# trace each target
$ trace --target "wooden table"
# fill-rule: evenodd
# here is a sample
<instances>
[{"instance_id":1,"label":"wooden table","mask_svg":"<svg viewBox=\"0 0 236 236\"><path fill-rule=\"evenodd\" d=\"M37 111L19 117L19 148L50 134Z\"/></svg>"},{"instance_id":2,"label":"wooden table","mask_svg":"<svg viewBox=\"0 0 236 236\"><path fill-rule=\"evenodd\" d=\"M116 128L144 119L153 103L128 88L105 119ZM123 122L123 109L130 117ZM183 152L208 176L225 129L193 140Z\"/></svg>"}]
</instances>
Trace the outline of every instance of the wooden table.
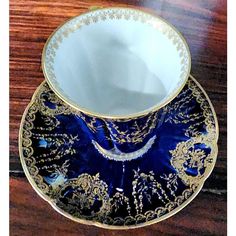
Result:
<instances>
[{"instance_id":1,"label":"wooden table","mask_svg":"<svg viewBox=\"0 0 236 236\"><path fill-rule=\"evenodd\" d=\"M226 156L226 114L227 110L226 103L227 84L226 77L227 62L226 51L226 27L227 23L226 12L226 0L199 0L195 1L183 0L131 0L127 1L119 0L90 0L86 1L74 0L64 0L60 1L50 0L11 0L10 5L10 229L11 235L27 236L32 235L63 235L131 235L211 235L226 235ZM57 213L43 200L34 191L26 179L19 160L18 149L18 132L22 114L36 88L44 79L40 65L43 45L50 34L59 24L71 17L86 11L90 6L134 6L147 9L158 14L176 26L185 37L189 45L192 56L192 74L202 85L207 92L212 101L217 113L220 128L219 149L218 159L213 173L206 182L202 191L192 203L176 215L162 222L143 228L127 231L111 231L75 223Z\"/></svg>"}]
</instances>

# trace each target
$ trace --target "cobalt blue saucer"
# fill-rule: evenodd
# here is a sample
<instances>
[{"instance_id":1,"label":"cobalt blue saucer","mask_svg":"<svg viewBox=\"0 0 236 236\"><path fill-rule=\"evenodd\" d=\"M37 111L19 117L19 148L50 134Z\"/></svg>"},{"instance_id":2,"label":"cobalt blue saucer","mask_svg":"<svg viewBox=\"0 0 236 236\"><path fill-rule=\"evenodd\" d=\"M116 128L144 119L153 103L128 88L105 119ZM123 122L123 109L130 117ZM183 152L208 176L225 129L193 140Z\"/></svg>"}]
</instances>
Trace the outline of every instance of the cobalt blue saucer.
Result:
<instances>
[{"instance_id":1,"label":"cobalt blue saucer","mask_svg":"<svg viewBox=\"0 0 236 236\"><path fill-rule=\"evenodd\" d=\"M19 149L22 166L29 181L38 194L53 206L61 214L77 222L112 229L123 229L140 227L158 222L173 215L185 207L189 202L193 200L201 189L206 179L213 170L217 156L218 124L214 109L207 95L196 80L191 75L184 88L176 98L166 106L168 112L162 125L155 130L155 138L150 149L140 157L129 161L118 161L107 158L94 145L92 140L80 126L76 112L57 97L45 82L39 86L25 112L22 119L19 137Z\"/></svg>"}]
</instances>

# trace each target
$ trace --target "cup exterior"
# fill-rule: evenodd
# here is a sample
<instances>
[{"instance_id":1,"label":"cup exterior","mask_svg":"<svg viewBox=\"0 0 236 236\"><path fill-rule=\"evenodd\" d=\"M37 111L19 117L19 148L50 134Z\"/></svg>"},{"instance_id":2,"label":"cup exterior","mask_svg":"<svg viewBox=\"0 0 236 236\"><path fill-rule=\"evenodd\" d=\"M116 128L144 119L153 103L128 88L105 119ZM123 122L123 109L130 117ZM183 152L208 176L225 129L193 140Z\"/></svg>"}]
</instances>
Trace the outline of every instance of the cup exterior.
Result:
<instances>
[{"instance_id":1,"label":"cup exterior","mask_svg":"<svg viewBox=\"0 0 236 236\"><path fill-rule=\"evenodd\" d=\"M162 108L157 111L148 113L149 114L139 117L132 118L126 119L108 119L104 118L94 117L81 113L78 115L78 119L81 126L83 130L87 133L90 138L92 142L96 142L102 149L107 150L114 150L118 154L134 153L142 149L150 140L155 138L155 132L161 125L164 119L166 113L164 108Z\"/></svg>"}]
</instances>

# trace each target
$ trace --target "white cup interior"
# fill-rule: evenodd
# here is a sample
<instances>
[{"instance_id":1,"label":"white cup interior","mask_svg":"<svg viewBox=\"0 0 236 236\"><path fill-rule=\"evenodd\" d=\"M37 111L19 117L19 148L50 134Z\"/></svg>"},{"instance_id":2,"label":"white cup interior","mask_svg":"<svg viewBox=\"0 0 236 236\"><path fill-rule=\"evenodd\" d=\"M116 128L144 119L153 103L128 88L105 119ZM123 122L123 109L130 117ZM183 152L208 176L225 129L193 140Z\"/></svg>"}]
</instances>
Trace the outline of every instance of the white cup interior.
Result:
<instances>
[{"instance_id":1,"label":"white cup interior","mask_svg":"<svg viewBox=\"0 0 236 236\"><path fill-rule=\"evenodd\" d=\"M169 25L160 19L139 11L130 9L115 8L113 9L104 9L90 12L74 18L66 23L55 32L49 40L45 47L44 52L43 68L46 77L52 88L62 99L80 109L106 116L123 116L137 114L151 109L156 106L160 105L170 99L184 84L188 77L190 66L190 55L186 44L183 38Z\"/></svg>"}]
</instances>

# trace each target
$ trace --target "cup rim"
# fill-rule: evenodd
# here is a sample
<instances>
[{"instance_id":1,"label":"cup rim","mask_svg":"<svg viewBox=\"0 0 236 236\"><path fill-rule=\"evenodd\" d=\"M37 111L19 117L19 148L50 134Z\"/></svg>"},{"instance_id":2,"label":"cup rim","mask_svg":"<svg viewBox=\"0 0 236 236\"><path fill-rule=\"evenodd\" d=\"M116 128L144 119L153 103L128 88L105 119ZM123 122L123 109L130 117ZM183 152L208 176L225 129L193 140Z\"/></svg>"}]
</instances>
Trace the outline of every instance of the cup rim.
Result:
<instances>
[{"instance_id":1,"label":"cup rim","mask_svg":"<svg viewBox=\"0 0 236 236\"><path fill-rule=\"evenodd\" d=\"M112 120L123 120L139 118L149 114L157 111L165 106L173 100L181 91L187 82L190 75L191 67L191 56L190 52L189 47L184 37L175 26L174 26L166 20L159 16L153 13L151 13L146 10L142 10L132 7L98 7L98 8L87 11L83 13L70 18L59 25L51 34L44 45L42 53L41 62L41 66L45 79L52 90L58 97L68 105L77 111L85 114L92 117L102 118ZM72 20L76 18L87 14L90 12L105 10L113 10L111 9L124 10L131 10L143 13L164 22L166 24L174 30L182 41L186 49L188 57L188 65L187 72L183 81L181 85L172 94L169 98L162 102L149 108L142 111L131 114L125 115L108 115L92 111L88 109L84 108L80 106L74 102L68 99L60 93L54 85L50 78L47 74L45 59L46 55L46 49L53 36L67 23Z\"/></svg>"}]
</instances>

